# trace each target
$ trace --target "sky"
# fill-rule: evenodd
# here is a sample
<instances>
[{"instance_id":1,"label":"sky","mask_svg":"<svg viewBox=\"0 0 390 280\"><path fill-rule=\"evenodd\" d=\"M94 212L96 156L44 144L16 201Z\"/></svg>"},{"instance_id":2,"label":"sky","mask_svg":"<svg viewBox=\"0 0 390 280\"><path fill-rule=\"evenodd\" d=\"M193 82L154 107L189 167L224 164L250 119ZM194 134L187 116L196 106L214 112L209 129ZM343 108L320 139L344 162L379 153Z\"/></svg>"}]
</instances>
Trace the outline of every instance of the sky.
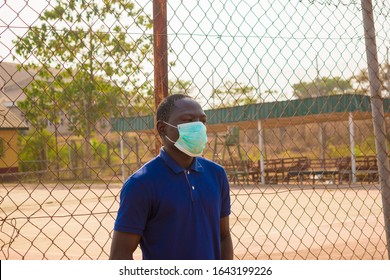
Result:
<instances>
[{"instance_id":1,"label":"sky","mask_svg":"<svg viewBox=\"0 0 390 280\"><path fill-rule=\"evenodd\" d=\"M262 101L272 101L292 98L292 85L301 81L309 82L318 76L340 76L346 79L366 66L365 49L360 1L348 0L264 0L260 1L248 0L210 0L188 1L168 0L168 40L170 49L169 61L175 61L175 66L169 69L169 79L179 79L192 81L195 93L207 107L207 99L215 88L227 81L234 81L255 87ZM0 0L0 57L2 61L13 61L13 40L26 32L28 26L35 24L40 13L51 6L49 0L34 1L30 0ZM385 61L387 48L390 44L390 4L388 0L374 0L378 53L379 62ZM152 1L137 1L143 6L145 13L152 15ZM273 94L266 94L271 90L278 92Z\"/></svg>"}]
</instances>

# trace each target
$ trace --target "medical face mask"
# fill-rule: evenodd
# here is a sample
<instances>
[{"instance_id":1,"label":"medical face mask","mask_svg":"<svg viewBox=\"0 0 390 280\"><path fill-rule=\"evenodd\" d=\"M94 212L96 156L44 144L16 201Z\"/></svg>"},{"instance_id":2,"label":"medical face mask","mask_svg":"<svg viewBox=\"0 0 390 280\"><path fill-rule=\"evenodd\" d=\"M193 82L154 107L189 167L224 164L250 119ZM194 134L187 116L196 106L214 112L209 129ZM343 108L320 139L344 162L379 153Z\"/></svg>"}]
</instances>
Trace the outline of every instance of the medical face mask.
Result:
<instances>
[{"instance_id":1,"label":"medical face mask","mask_svg":"<svg viewBox=\"0 0 390 280\"><path fill-rule=\"evenodd\" d=\"M202 122L198 121L194 122L179 124L178 126L174 126L168 123L164 122L166 124L173 127L177 128L179 133L179 137L176 142L172 141L169 137L165 136L168 140L175 144L173 145L184 153L192 157L200 156L202 153L207 143L207 139L206 126Z\"/></svg>"}]
</instances>

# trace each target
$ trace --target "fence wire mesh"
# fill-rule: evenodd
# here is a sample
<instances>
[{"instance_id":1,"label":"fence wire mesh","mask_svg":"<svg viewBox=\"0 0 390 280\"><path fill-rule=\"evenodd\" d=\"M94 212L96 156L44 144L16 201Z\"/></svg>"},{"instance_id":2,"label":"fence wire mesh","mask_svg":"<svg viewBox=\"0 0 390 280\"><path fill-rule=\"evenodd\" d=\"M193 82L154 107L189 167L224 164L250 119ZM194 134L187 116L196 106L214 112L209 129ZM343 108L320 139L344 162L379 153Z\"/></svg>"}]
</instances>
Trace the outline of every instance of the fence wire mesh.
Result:
<instances>
[{"instance_id":1,"label":"fence wire mesh","mask_svg":"<svg viewBox=\"0 0 390 280\"><path fill-rule=\"evenodd\" d=\"M387 259L387 243L371 111L361 2L350 0L253 1L249 0L183 1L168 1L169 93L185 93L195 98L207 112L209 140L204 156L223 165L229 175L232 205L231 224L235 259ZM4 1L0 2L0 84L0 218L0 259L107 259L122 181L155 155L156 140L153 131L154 93L153 58L153 1L126 0L110 1L78 1L72 0L42 1ZM379 64L386 125L387 147L390 141L390 73L389 69L390 25L390 3L386 0L373 1Z\"/></svg>"}]
</instances>

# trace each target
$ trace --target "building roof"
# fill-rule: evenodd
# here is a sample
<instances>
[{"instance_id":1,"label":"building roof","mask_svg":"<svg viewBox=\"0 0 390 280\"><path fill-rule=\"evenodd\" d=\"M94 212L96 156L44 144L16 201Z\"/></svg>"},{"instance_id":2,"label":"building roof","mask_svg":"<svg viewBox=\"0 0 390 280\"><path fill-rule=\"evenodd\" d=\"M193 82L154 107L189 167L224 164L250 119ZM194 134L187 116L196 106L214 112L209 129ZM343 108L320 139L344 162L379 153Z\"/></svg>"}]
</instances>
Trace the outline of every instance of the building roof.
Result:
<instances>
[{"instance_id":1,"label":"building roof","mask_svg":"<svg viewBox=\"0 0 390 280\"><path fill-rule=\"evenodd\" d=\"M19 100L24 100L25 96L23 89L29 85L33 81L36 71L30 70L26 70L20 65L15 63L2 61L0 64L0 103L3 104L7 102L9 103L16 104Z\"/></svg>"},{"instance_id":2,"label":"building roof","mask_svg":"<svg viewBox=\"0 0 390 280\"><path fill-rule=\"evenodd\" d=\"M281 101L224 108L205 110L207 117L207 124L208 132L225 132L228 126L238 126L244 129L252 129L257 128L257 122L262 120L262 128L283 127L308 123L318 123L340 121L347 121L351 112L355 120L362 119L367 119L371 118L371 101L369 96L349 94L340 95L326 96L311 98ZM147 116L112 119L113 130L123 132L132 132L136 131L153 132L154 128L154 119L152 114ZM383 98L383 105L385 116L390 116L390 98Z\"/></svg>"},{"instance_id":3,"label":"building roof","mask_svg":"<svg viewBox=\"0 0 390 280\"><path fill-rule=\"evenodd\" d=\"M21 120L14 115L9 109L4 106L0 104L0 130L11 129L28 129L28 126Z\"/></svg>"}]
</instances>

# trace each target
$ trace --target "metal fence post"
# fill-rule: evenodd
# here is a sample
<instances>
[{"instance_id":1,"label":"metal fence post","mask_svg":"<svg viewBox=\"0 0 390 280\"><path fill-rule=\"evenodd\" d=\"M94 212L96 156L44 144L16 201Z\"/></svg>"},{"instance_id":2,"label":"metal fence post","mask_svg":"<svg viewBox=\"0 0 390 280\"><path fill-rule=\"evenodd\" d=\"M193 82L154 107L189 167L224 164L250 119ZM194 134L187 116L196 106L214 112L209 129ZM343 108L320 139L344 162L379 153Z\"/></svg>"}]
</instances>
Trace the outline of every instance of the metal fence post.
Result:
<instances>
[{"instance_id":1,"label":"metal fence post","mask_svg":"<svg viewBox=\"0 0 390 280\"><path fill-rule=\"evenodd\" d=\"M352 113L350 111L349 116L349 121L348 119L349 127L349 131L350 145L351 165L351 176L350 180L352 183L356 183L357 182L356 169L356 164L355 145L355 136L354 121Z\"/></svg>"},{"instance_id":2,"label":"metal fence post","mask_svg":"<svg viewBox=\"0 0 390 280\"><path fill-rule=\"evenodd\" d=\"M125 175L125 164L124 147L124 132L120 132L120 149L121 167L121 173L122 183L124 183L126 178Z\"/></svg>"},{"instance_id":3,"label":"metal fence post","mask_svg":"<svg viewBox=\"0 0 390 280\"><path fill-rule=\"evenodd\" d=\"M262 127L261 120L259 120L258 123L258 130L259 148L259 155L260 153L259 166L260 170L261 182L262 185L265 185L266 181L265 181L264 162L264 148L264 132Z\"/></svg>"},{"instance_id":4,"label":"metal fence post","mask_svg":"<svg viewBox=\"0 0 390 280\"><path fill-rule=\"evenodd\" d=\"M385 227L388 256L390 260L390 168L387 148L386 133L383 105L383 100L381 94L381 84L380 80L375 31L372 2L371 0L361 0L365 39L369 78L370 86L372 114L374 130L376 149L379 175L380 179Z\"/></svg>"}]
</instances>

